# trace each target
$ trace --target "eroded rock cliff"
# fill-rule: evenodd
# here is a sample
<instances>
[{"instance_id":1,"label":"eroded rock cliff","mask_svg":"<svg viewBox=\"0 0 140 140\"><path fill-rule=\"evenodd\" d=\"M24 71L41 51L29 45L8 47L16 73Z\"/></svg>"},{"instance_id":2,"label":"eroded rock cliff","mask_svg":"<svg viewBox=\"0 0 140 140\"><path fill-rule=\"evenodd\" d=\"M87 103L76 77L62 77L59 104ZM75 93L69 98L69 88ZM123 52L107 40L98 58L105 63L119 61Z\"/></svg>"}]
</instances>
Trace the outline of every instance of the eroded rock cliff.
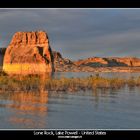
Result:
<instances>
[{"instance_id":1,"label":"eroded rock cliff","mask_svg":"<svg viewBox=\"0 0 140 140\"><path fill-rule=\"evenodd\" d=\"M38 31L34 32L17 32L14 34L12 39L8 47L7 48L5 53L3 65L3 69L6 73L11 74L35 74L50 73L54 71L53 58L52 52L49 43L49 41L47 33L43 31Z\"/></svg>"}]
</instances>

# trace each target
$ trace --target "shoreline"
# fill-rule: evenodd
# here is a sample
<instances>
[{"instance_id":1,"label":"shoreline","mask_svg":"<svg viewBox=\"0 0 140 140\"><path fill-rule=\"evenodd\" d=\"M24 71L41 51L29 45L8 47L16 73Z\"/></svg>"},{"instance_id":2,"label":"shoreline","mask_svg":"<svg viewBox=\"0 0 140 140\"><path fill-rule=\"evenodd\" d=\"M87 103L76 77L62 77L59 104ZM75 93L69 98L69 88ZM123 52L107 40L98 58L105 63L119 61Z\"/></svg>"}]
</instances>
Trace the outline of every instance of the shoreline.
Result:
<instances>
[{"instance_id":1,"label":"shoreline","mask_svg":"<svg viewBox=\"0 0 140 140\"><path fill-rule=\"evenodd\" d=\"M139 73L140 71L140 67L84 67L79 69L77 68L69 69L59 68L57 69L56 67L56 71L53 73L57 72L61 72L63 73L70 72L91 72L100 73L98 72L105 73L114 73L118 72L123 73ZM2 67L1 65L0 68L0 72L3 72Z\"/></svg>"}]
</instances>

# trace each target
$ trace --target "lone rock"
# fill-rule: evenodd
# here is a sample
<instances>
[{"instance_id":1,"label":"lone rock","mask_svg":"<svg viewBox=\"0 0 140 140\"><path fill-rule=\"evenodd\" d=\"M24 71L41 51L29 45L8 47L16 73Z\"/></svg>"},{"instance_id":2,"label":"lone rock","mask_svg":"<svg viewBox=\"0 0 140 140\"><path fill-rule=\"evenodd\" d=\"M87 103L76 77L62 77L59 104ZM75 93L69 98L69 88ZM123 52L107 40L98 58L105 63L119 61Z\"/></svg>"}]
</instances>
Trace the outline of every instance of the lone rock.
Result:
<instances>
[{"instance_id":1,"label":"lone rock","mask_svg":"<svg viewBox=\"0 0 140 140\"><path fill-rule=\"evenodd\" d=\"M14 34L12 39L9 45L6 50L3 63L3 69L6 73L11 74L36 74L51 73L54 71L53 58L52 51L49 44L49 41L47 33L43 31L37 31L35 32L17 32Z\"/></svg>"}]
</instances>

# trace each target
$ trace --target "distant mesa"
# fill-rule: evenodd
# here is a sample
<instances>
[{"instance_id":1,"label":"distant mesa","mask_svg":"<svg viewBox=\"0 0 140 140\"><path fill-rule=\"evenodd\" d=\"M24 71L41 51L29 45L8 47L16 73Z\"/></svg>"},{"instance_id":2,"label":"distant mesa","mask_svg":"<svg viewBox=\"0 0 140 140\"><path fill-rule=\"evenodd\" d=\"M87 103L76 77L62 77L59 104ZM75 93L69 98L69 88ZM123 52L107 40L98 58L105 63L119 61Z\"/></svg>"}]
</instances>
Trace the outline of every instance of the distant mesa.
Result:
<instances>
[{"instance_id":1,"label":"distant mesa","mask_svg":"<svg viewBox=\"0 0 140 140\"><path fill-rule=\"evenodd\" d=\"M50 73L54 72L54 68L52 51L50 46L48 36L46 32L42 31L38 31L34 32L33 31L31 32L17 32L14 34L12 39L9 45L6 50L4 57L3 65L3 69L6 73L11 74L35 74Z\"/></svg>"},{"instance_id":2,"label":"distant mesa","mask_svg":"<svg viewBox=\"0 0 140 140\"><path fill-rule=\"evenodd\" d=\"M139 67L140 65L140 59L135 57L108 57L104 58L98 57L93 57L89 58L76 61L75 62L76 65L81 66L81 65L83 66L98 67Z\"/></svg>"}]
</instances>

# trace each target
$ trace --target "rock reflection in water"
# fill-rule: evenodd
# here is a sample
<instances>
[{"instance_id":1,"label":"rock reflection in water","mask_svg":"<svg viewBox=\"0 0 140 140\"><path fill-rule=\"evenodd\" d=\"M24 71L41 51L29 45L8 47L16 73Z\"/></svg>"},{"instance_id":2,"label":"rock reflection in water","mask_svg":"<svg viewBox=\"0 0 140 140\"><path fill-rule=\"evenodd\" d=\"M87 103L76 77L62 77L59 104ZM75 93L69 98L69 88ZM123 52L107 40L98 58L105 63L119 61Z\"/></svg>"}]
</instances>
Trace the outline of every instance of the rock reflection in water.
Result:
<instances>
[{"instance_id":1,"label":"rock reflection in water","mask_svg":"<svg viewBox=\"0 0 140 140\"><path fill-rule=\"evenodd\" d=\"M18 125L23 124L21 125L27 128L45 128L46 126L46 119L48 108L47 109L48 97L48 92L32 93L33 92L26 93L22 92L24 93L16 93L10 94L9 98L12 102L6 106L13 109L9 110L12 111L13 115L10 116L9 121L11 124L12 125Z\"/></svg>"}]
</instances>

